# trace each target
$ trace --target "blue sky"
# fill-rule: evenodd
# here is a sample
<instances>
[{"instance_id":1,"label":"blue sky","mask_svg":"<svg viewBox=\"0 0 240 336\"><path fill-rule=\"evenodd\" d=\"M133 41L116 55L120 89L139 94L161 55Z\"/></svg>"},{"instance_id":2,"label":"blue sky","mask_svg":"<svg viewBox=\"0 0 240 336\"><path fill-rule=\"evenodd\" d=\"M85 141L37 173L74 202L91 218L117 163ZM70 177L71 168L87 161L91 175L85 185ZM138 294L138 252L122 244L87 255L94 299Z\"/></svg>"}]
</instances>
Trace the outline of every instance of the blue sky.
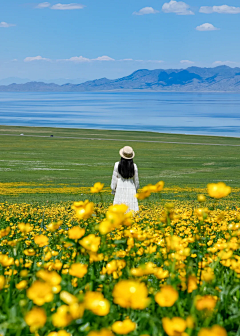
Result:
<instances>
[{"instance_id":1,"label":"blue sky","mask_svg":"<svg viewBox=\"0 0 240 336\"><path fill-rule=\"evenodd\" d=\"M28 78L33 80L61 78L81 78L92 79L104 77L115 78L125 76L138 69L175 68L185 68L192 65L210 67L225 64L233 67L240 66L240 1L198 0L177 1L147 0L83 0L75 2L49 0L48 2L15 0L2 1L0 3L0 79L8 77L15 77Z\"/></svg>"}]
</instances>

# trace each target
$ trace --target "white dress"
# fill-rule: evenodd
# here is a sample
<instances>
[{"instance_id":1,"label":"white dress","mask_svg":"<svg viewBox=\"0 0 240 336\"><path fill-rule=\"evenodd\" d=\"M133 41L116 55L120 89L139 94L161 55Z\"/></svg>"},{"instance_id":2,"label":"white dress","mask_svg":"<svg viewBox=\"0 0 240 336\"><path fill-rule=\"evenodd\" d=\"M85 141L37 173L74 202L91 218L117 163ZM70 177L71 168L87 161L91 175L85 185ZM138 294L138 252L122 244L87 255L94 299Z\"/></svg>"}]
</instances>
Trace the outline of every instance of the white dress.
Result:
<instances>
[{"instance_id":1,"label":"white dress","mask_svg":"<svg viewBox=\"0 0 240 336\"><path fill-rule=\"evenodd\" d=\"M135 163L134 166L134 176L133 178L125 179L119 174L118 169L119 162L116 162L114 166L113 174L111 184L112 194L115 194L114 200L113 204L125 204L129 207L128 211L134 210L135 212L139 210L137 198L135 196L139 187L139 182L137 165Z\"/></svg>"}]
</instances>

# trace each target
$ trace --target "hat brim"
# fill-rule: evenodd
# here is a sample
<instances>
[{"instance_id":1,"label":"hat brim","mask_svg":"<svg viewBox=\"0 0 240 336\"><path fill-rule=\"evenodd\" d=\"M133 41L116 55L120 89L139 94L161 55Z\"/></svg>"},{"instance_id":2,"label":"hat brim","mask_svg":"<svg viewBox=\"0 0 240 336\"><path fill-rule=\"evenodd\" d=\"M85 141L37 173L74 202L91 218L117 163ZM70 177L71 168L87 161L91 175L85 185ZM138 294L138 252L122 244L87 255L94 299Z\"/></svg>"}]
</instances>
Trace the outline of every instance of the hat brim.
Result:
<instances>
[{"instance_id":1,"label":"hat brim","mask_svg":"<svg viewBox=\"0 0 240 336\"><path fill-rule=\"evenodd\" d=\"M123 148L121 149L120 149L119 153L121 157L125 159L129 159L129 160L134 158L135 154L134 150L131 157L126 157L123 152Z\"/></svg>"}]
</instances>

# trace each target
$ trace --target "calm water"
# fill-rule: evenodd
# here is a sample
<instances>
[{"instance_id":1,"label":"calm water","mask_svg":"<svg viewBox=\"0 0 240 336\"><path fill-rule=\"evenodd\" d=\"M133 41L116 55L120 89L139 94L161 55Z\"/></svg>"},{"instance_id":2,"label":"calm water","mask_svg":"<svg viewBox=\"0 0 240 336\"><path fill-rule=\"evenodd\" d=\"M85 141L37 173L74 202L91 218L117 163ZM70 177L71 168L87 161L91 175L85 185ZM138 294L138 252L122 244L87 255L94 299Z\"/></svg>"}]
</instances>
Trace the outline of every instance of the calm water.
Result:
<instances>
[{"instance_id":1,"label":"calm water","mask_svg":"<svg viewBox=\"0 0 240 336\"><path fill-rule=\"evenodd\" d=\"M216 93L6 93L0 92L0 125L40 126L77 128L139 130L173 133L236 136L240 137L240 94Z\"/></svg>"}]
</instances>

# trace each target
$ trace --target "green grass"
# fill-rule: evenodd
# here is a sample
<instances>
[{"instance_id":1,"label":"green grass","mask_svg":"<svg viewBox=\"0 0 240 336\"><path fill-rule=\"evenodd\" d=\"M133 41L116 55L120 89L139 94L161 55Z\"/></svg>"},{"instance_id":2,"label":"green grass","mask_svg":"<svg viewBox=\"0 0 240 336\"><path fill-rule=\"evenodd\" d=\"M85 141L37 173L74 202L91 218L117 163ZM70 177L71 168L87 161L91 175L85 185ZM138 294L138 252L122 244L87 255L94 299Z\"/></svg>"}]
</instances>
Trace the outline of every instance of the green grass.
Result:
<instances>
[{"instance_id":1,"label":"green grass","mask_svg":"<svg viewBox=\"0 0 240 336\"><path fill-rule=\"evenodd\" d=\"M190 143L202 143L240 145L240 139L236 138L201 136L165 134L142 132L94 130L25 127L0 126L0 182L30 182L45 183L50 182L57 185L62 183L71 185L75 183L79 186L90 186L99 181L103 182L106 186L110 185L114 162L119 160L119 149L126 145L132 146L136 154L134 161L138 166L141 186L151 183L155 183L160 180L164 180L167 187L175 186L184 187L204 187L211 182L224 181L232 187L240 187L240 147L222 146L191 145ZM27 195L19 197L13 197L0 195L0 202L13 199L46 201L46 199L61 201L76 199L74 195L40 195ZM111 139L115 139L118 141L108 140L98 140L76 139L77 137ZM188 144L142 142L144 141L184 142ZM35 137L19 136L20 132L26 135L39 135L47 137ZM139 142L131 142L126 140L138 140ZM7 136L3 134L10 134L13 136ZM56 138L58 137L71 137L69 138ZM51 133L55 137L50 137Z\"/></svg>"}]
</instances>

